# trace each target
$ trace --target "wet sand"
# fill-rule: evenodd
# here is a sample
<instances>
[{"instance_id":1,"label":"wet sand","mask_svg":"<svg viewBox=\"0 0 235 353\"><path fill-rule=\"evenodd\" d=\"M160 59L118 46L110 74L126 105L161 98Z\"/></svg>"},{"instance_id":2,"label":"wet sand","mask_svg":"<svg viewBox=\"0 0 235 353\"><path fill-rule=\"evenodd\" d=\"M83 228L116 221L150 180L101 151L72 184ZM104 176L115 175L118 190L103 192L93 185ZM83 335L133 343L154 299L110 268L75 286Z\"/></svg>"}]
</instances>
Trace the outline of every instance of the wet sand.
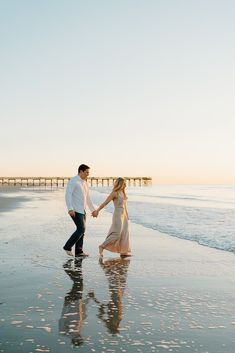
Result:
<instances>
[{"instance_id":1,"label":"wet sand","mask_svg":"<svg viewBox=\"0 0 235 353\"><path fill-rule=\"evenodd\" d=\"M104 238L111 222L111 214L103 212L98 219L88 219L84 250L90 254L89 258L75 260L66 256L61 248L73 229L73 225L66 213L63 190L49 191L26 190L20 193L20 197L27 197L27 202L22 202L19 208L15 208L15 200L8 201L8 212L1 213L0 220L1 271L0 276L1 283L0 306L0 352L16 353L43 352L74 352L74 348L81 352L132 352L235 353L235 267L234 254L204 247L192 242L174 238L132 223L130 227L133 257L121 260L117 255L105 252L103 260L98 258L98 246Z\"/></svg>"}]
</instances>

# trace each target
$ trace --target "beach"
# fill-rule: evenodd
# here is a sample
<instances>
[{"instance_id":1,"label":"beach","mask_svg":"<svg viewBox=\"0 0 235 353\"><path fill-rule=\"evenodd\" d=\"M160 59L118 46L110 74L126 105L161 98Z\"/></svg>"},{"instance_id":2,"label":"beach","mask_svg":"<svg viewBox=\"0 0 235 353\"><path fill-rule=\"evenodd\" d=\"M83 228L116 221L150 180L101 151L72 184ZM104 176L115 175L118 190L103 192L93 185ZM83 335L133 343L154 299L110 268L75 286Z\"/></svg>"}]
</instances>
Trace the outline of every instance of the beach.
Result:
<instances>
[{"instance_id":1,"label":"beach","mask_svg":"<svg viewBox=\"0 0 235 353\"><path fill-rule=\"evenodd\" d=\"M193 241L173 237L158 231L130 221L132 257L121 259L115 254L105 252L103 260L98 257L98 246L104 239L111 223L112 214L104 210L96 220L89 216L83 250L89 253L89 257L75 259L67 257L62 247L74 228L65 208L63 189L27 189L0 190L0 203L2 211L0 218L1 270L0 275L1 285L0 308L1 312L0 327L0 352L12 353L49 352L72 352L76 350L82 352L128 352L235 353L235 260L234 253L203 246Z\"/></svg>"}]
</instances>

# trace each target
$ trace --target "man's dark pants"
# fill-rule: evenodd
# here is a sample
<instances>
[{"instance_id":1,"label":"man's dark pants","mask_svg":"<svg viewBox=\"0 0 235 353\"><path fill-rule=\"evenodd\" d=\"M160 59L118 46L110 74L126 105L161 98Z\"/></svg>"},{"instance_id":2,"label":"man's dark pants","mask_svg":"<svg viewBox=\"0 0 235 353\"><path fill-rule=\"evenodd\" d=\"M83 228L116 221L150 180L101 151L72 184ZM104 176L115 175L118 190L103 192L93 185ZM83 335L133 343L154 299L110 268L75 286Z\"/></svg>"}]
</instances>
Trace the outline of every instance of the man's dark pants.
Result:
<instances>
[{"instance_id":1,"label":"man's dark pants","mask_svg":"<svg viewBox=\"0 0 235 353\"><path fill-rule=\"evenodd\" d=\"M72 251L71 250L75 243L75 256L79 256L79 254L83 253L83 241L85 230L86 218L86 214L83 214L75 212L75 217L71 217L75 224L77 228L75 232L73 233L64 246L64 250L68 251Z\"/></svg>"}]
</instances>

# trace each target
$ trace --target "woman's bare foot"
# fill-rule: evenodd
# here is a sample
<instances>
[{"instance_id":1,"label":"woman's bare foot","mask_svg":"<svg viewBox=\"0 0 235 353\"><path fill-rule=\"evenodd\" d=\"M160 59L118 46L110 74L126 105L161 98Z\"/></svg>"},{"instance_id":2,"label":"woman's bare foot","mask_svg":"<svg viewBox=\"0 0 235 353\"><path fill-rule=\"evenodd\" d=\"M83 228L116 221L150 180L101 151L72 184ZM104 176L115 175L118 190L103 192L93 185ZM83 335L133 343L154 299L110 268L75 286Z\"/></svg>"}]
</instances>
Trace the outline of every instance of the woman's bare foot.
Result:
<instances>
[{"instance_id":1,"label":"woman's bare foot","mask_svg":"<svg viewBox=\"0 0 235 353\"><path fill-rule=\"evenodd\" d=\"M131 257L133 255L126 253L122 254L120 254L120 257Z\"/></svg>"},{"instance_id":2,"label":"woman's bare foot","mask_svg":"<svg viewBox=\"0 0 235 353\"><path fill-rule=\"evenodd\" d=\"M73 255L72 251L65 250L68 256L73 256Z\"/></svg>"},{"instance_id":3,"label":"woman's bare foot","mask_svg":"<svg viewBox=\"0 0 235 353\"><path fill-rule=\"evenodd\" d=\"M102 246L99 246L99 254L102 258L103 256L103 250Z\"/></svg>"}]
</instances>

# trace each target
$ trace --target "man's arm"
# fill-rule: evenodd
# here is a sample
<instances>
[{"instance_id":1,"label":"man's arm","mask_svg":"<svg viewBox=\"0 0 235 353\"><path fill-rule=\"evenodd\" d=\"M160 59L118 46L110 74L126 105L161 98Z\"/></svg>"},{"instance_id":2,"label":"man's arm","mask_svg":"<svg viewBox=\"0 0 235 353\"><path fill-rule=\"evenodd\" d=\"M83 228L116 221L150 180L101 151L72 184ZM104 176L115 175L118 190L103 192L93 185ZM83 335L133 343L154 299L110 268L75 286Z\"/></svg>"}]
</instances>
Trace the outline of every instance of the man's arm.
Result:
<instances>
[{"instance_id":1,"label":"man's arm","mask_svg":"<svg viewBox=\"0 0 235 353\"><path fill-rule=\"evenodd\" d=\"M74 212L73 208L72 199L72 195L75 187L75 183L73 179L70 179L67 185L65 197L65 199L68 211L70 214L70 211Z\"/></svg>"},{"instance_id":2,"label":"man's arm","mask_svg":"<svg viewBox=\"0 0 235 353\"><path fill-rule=\"evenodd\" d=\"M92 202L91 201L89 193L89 189L87 187L87 196L86 201L87 199L87 204L91 212L95 211L95 208Z\"/></svg>"}]
</instances>

